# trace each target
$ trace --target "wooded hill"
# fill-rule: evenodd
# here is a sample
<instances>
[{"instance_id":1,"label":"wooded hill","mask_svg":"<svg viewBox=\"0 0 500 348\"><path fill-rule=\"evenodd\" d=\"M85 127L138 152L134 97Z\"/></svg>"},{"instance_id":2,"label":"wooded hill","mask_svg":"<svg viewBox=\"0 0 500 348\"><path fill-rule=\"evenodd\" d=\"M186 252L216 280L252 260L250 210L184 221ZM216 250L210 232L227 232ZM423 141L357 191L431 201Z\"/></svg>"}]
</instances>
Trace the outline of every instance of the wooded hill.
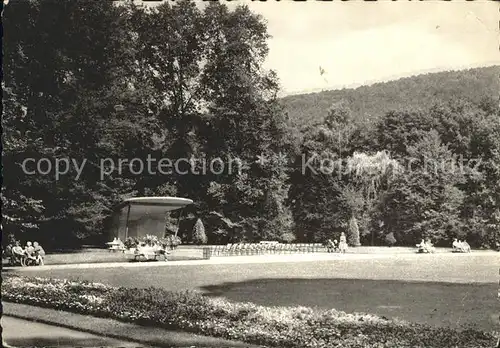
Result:
<instances>
[{"instance_id":1,"label":"wooded hill","mask_svg":"<svg viewBox=\"0 0 500 348\"><path fill-rule=\"evenodd\" d=\"M332 104L342 101L347 103L355 118L359 119L374 120L379 118L390 110L399 110L405 108L421 108L441 102L448 102L456 99L477 104L486 96L497 96L500 91L500 66L494 66L455 71L450 71L424 74L381 83L377 83L352 89L333 90L316 93L303 94L288 96L280 99L288 114L292 125L297 126L309 125L323 119L326 115L328 109Z\"/></svg>"}]
</instances>

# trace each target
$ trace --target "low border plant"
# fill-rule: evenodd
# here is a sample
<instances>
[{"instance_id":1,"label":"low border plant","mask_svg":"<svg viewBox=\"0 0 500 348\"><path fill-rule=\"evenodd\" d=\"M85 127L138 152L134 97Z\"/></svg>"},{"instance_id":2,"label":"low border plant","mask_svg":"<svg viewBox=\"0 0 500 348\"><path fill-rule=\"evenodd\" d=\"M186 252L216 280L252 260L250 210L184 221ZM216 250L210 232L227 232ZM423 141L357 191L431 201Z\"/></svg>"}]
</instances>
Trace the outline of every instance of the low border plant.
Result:
<instances>
[{"instance_id":1,"label":"low border plant","mask_svg":"<svg viewBox=\"0 0 500 348\"><path fill-rule=\"evenodd\" d=\"M276 347L295 347L299 348L318 347L339 347L352 348L357 347L383 348L428 347L471 348L492 347L496 341L495 334L472 330L457 330L450 328L436 328L368 314L351 314L334 310L320 310L304 307L266 307L248 303L235 303L219 298L206 297L195 291L172 292L156 288L139 289L111 287L103 284L78 281L26 277L15 275L5 275L2 284L2 295L4 301L20 303L115 319L136 324L174 329L212 336L244 341L250 343Z\"/></svg>"}]
</instances>

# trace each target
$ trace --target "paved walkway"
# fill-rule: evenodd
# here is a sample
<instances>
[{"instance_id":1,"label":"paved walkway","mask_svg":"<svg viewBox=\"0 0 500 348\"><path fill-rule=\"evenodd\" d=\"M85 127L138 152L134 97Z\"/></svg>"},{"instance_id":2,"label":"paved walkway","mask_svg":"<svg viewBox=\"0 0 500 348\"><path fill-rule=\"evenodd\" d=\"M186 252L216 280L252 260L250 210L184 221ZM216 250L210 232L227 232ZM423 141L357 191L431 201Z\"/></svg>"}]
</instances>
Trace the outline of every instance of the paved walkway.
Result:
<instances>
[{"instance_id":1,"label":"paved walkway","mask_svg":"<svg viewBox=\"0 0 500 348\"><path fill-rule=\"evenodd\" d=\"M257 348L260 347L240 342L153 327L148 327L107 319L21 304L3 302L3 314L2 319L3 337L7 344L16 347L31 347L35 346L52 347L184 347L194 347Z\"/></svg>"},{"instance_id":2,"label":"paved walkway","mask_svg":"<svg viewBox=\"0 0 500 348\"><path fill-rule=\"evenodd\" d=\"M348 253L344 254L334 253L285 254L258 255L244 256L235 256L213 257L208 260L159 261L139 262L110 262L94 263L62 264L48 265L33 267L4 267L5 270L17 270L15 272L52 270L61 269L86 269L109 268L126 268L149 267L162 267L208 265L239 264L255 264L278 263L307 262L338 260L371 260L397 258L405 257L406 258L431 258L436 255L453 258L468 257L472 255L491 255L500 257L500 253L495 251L476 251L471 254L444 252L440 252L435 254L401 253L371 253L367 254L355 253Z\"/></svg>"},{"instance_id":3,"label":"paved walkway","mask_svg":"<svg viewBox=\"0 0 500 348\"><path fill-rule=\"evenodd\" d=\"M32 347L36 346L51 347L102 347L106 346L111 347L136 347L140 345L136 342L133 342L115 339L91 334L83 332L46 324L31 321L3 315L1 320L3 329L2 334L5 343L4 347Z\"/></svg>"}]
</instances>

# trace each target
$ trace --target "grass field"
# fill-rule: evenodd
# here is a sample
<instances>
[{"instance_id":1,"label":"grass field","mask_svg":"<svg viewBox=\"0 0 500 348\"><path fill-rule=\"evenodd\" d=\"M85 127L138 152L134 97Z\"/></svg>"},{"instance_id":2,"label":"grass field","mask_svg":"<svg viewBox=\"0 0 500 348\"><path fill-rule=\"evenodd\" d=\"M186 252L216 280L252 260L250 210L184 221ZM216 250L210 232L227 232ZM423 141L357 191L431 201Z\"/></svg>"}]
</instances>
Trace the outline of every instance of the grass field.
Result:
<instances>
[{"instance_id":1,"label":"grass field","mask_svg":"<svg viewBox=\"0 0 500 348\"><path fill-rule=\"evenodd\" d=\"M222 296L235 301L248 301L266 305L302 305L325 308L334 308L351 312L366 312L418 322L426 322L433 325L461 326L467 325L486 330L499 330L499 310L497 297L500 260L500 253L478 253L474 254L395 255L390 257L369 260L345 259L321 261L258 264L184 265L161 267L39 270L35 268L23 273L46 277L81 279L102 282L110 285L132 287L159 287L171 290L198 289L210 296Z\"/></svg>"}]
</instances>

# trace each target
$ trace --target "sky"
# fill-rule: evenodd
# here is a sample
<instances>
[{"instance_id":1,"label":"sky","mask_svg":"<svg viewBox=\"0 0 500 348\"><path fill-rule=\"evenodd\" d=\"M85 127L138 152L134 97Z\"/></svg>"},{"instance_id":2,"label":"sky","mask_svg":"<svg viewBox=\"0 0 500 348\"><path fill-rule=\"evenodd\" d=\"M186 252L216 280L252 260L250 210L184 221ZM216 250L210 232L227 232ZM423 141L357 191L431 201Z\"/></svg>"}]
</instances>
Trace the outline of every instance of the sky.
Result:
<instances>
[{"instance_id":1,"label":"sky","mask_svg":"<svg viewBox=\"0 0 500 348\"><path fill-rule=\"evenodd\" d=\"M351 87L424 73L500 64L499 3L485 0L470 2L455 0L450 2L436 1L381 1L373 2L355 1L342 1L323 2L319 1L295 2L288 0L263 2L247 0L227 1L228 7L234 7L238 4L247 4L251 10L263 16L267 23L269 32L272 37L268 42L270 51L264 67L276 71L280 79L283 95ZM325 73L320 74L320 66Z\"/></svg>"}]
</instances>

